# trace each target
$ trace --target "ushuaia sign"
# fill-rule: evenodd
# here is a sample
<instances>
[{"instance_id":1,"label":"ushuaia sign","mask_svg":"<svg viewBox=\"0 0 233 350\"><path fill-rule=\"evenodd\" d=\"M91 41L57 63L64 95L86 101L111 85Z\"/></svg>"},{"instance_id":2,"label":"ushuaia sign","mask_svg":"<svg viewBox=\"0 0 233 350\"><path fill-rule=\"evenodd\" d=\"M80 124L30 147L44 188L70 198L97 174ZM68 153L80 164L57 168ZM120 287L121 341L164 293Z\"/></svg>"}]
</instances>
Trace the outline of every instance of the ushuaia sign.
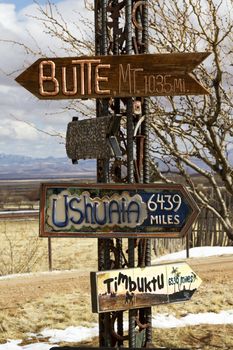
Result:
<instances>
[{"instance_id":1,"label":"ushuaia sign","mask_svg":"<svg viewBox=\"0 0 233 350\"><path fill-rule=\"evenodd\" d=\"M96 272L91 272L92 300L92 310L99 313L104 312L147 307L154 305L185 301L189 300L201 283L201 279L194 273L188 264L184 263L173 263L142 268L136 268Z\"/></svg>"},{"instance_id":2,"label":"ushuaia sign","mask_svg":"<svg viewBox=\"0 0 233 350\"><path fill-rule=\"evenodd\" d=\"M94 184L47 184L42 184L41 195L40 230L40 236L49 237L61 236L66 237L102 237L106 238L113 237L181 237L186 233L197 216L199 211L194 201L187 190L182 185L142 184L126 185Z\"/></svg>"}]
</instances>

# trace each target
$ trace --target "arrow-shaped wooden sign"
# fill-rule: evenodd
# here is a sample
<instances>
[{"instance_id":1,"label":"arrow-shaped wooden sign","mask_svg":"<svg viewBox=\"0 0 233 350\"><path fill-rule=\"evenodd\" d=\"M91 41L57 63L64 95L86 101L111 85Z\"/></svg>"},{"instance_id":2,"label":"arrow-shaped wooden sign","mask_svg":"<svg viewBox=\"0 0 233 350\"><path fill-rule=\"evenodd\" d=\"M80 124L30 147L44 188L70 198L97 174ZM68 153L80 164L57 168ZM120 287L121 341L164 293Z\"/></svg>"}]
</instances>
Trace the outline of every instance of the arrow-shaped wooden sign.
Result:
<instances>
[{"instance_id":1,"label":"arrow-shaped wooden sign","mask_svg":"<svg viewBox=\"0 0 233 350\"><path fill-rule=\"evenodd\" d=\"M193 271L188 264L184 263L168 263L170 264L158 265L142 268L135 268L95 272L91 272L92 302L92 311L100 313L105 312L132 309L148 307L154 305L186 301L190 299L201 283L201 279Z\"/></svg>"},{"instance_id":2,"label":"arrow-shaped wooden sign","mask_svg":"<svg viewBox=\"0 0 233 350\"><path fill-rule=\"evenodd\" d=\"M185 235L196 218L199 212L197 205L184 186L178 184L174 185L170 184L132 184L128 185L118 184L67 184L45 183L41 185L40 220L40 235L44 237L85 237L114 238L125 237L127 238L148 237L152 238L157 237L181 237Z\"/></svg>"},{"instance_id":3,"label":"arrow-shaped wooden sign","mask_svg":"<svg viewBox=\"0 0 233 350\"><path fill-rule=\"evenodd\" d=\"M76 99L99 98L118 97L149 96L164 96L208 94L208 90L198 82L191 73L210 53L206 52L195 53L144 54L138 55L102 56L89 57L43 58L38 60L16 78L16 81L40 99Z\"/></svg>"}]
</instances>

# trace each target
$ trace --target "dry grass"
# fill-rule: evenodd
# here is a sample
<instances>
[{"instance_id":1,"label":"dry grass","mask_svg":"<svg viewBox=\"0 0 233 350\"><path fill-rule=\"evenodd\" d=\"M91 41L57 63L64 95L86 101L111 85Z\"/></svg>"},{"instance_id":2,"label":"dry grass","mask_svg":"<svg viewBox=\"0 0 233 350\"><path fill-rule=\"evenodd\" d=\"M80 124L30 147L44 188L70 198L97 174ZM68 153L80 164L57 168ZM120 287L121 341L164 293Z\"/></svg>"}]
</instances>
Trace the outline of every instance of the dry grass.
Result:
<instances>
[{"instance_id":1,"label":"dry grass","mask_svg":"<svg viewBox=\"0 0 233 350\"><path fill-rule=\"evenodd\" d=\"M47 269L46 262L46 241L38 238L38 223L35 221L0 221L0 239L1 243L0 252L0 274L2 275L35 271Z\"/></svg>"},{"instance_id":2,"label":"dry grass","mask_svg":"<svg viewBox=\"0 0 233 350\"><path fill-rule=\"evenodd\" d=\"M164 330L160 329L153 331L153 339L156 346L174 347L183 348L205 350L215 350L222 349L232 350L233 338L233 331L231 325L226 325L219 327L219 325L201 325L201 326L178 328L168 329Z\"/></svg>"},{"instance_id":3,"label":"dry grass","mask_svg":"<svg viewBox=\"0 0 233 350\"><path fill-rule=\"evenodd\" d=\"M87 287L84 288L71 289L69 293L54 290L54 292L34 300L29 300L23 304L19 304L16 308L3 310L0 314L0 342L3 343L8 339L23 339L24 343L28 343L28 332L39 334L44 328L63 329L69 326L90 326L98 321L98 315L91 313L91 305L90 294ZM202 326L168 329L153 329L153 339L155 346L180 347L189 347L193 349L211 350L216 349L231 349L231 344L233 344L233 329L232 325L202 325ZM230 287L226 294L221 292L222 288L221 284L216 284L215 290L211 290L210 294L206 295L204 285L193 297L191 301L183 303L157 306L153 308L153 316L157 313L166 313L181 317L190 313L194 313L226 310L232 308L232 293ZM98 340L96 337L93 341L89 340L82 345L98 346ZM213 311L213 304L215 306Z\"/></svg>"},{"instance_id":4,"label":"dry grass","mask_svg":"<svg viewBox=\"0 0 233 350\"><path fill-rule=\"evenodd\" d=\"M63 329L70 326L78 326L80 325L88 327L93 323L97 323L97 315L91 312L90 299L90 295L77 293L74 292L68 295L58 295L54 294L45 298L30 302L30 301L18 308L13 310L6 310L2 315L2 323L0 318L1 329L0 342L4 342L6 338L17 339L27 339L29 332L37 334L42 330L46 328L59 329Z\"/></svg>"},{"instance_id":5,"label":"dry grass","mask_svg":"<svg viewBox=\"0 0 233 350\"><path fill-rule=\"evenodd\" d=\"M18 273L44 271L48 271L48 238L39 238L39 225L37 221L0 221L0 240L1 244L0 249L0 275L4 275ZM86 264L86 262L93 262L93 267L96 268L97 250L96 245L97 239L90 240L73 238L54 238L51 240L52 244L52 261L54 270L67 270L80 268ZM84 250L85 249L86 254L80 254L80 244Z\"/></svg>"},{"instance_id":6,"label":"dry grass","mask_svg":"<svg viewBox=\"0 0 233 350\"><path fill-rule=\"evenodd\" d=\"M78 278L75 287L65 288L61 285L58 291L56 286L47 294L37 295L33 298L25 298L23 302L15 302L10 306L3 307L0 311L0 343L5 343L7 339L23 339L23 345L36 340L29 340L28 333L38 333L45 328L53 328L63 329L69 326L90 326L98 321L98 315L91 313L91 303L88 270L83 273L87 276L85 281ZM0 222L0 237L1 243L0 254L0 274L34 271L48 271L47 238L38 238L39 227L37 221L25 222ZM168 329L153 329L153 339L155 346L178 347L187 347L193 349L211 350L218 349L233 349L233 325L220 326L204 325L202 326ZM232 309L233 305L232 290L232 279L223 274L213 278L207 274L203 279L203 283L193 297L191 301L180 304L161 305L153 308L153 314L160 313L166 313L181 317L189 313L210 312L217 312ZM97 268L97 239L69 239L52 239L53 269L79 269L81 272L84 266L95 272ZM98 337L81 344L89 346L98 346Z\"/></svg>"},{"instance_id":7,"label":"dry grass","mask_svg":"<svg viewBox=\"0 0 233 350\"><path fill-rule=\"evenodd\" d=\"M220 331L218 326L205 326L188 327L163 330L157 330L153 331L153 343L154 347L159 348L165 348L169 349L171 348L197 350L232 350L233 339L231 326L225 326ZM80 344L74 343L69 343L68 346L74 346L97 347L99 346L99 342L98 337L94 337L94 338L84 341ZM32 338L29 340L23 340L21 345L25 345L34 343L38 343L38 339ZM42 342L48 342L48 339L42 337L40 340ZM65 346L68 344L63 342L59 346Z\"/></svg>"}]
</instances>

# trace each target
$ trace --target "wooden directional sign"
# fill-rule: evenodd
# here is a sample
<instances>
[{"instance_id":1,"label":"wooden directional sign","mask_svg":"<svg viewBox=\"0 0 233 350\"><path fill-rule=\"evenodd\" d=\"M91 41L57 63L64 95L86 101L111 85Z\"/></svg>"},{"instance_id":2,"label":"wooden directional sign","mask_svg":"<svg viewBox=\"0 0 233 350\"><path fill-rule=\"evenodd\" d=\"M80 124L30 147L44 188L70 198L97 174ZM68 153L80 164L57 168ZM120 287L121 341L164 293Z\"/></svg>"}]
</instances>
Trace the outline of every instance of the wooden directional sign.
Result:
<instances>
[{"instance_id":1,"label":"wooden directional sign","mask_svg":"<svg viewBox=\"0 0 233 350\"><path fill-rule=\"evenodd\" d=\"M184 263L172 263L170 264L159 265L142 268L133 268L127 269L96 272L91 272L92 302L92 311L98 313L131 309L148 307L154 305L171 303L185 301L189 300L201 283L201 279L194 273L188 264Z\"/></svg>"},{"instance_id":2,"label":"wooden directional sign","mask_svg":"<svg viewBox=\"0 0 233 350\"><path fill-rule=\"evenodd\" d=\"M101 237L105 238L116 237L180 237L184 236L198 215L199 209L187 190L182 185L146 184L119 185L107 184L53 184L44 183L41 188L40 223L40 236L47 237Z\"/></svg>"},{"instance_id":3,"label":"wooden directional sign","mask_svg":"<svg viewBox=\"0 0 233 350\"><path fill-rule=\"evenodd\" d=\"M16 81L40 99L76 99L119 97L148 96L196 95L203 94L208 94L208 91L195 79L191 73L193 69L199 65L209 54L208 52L202 52L198 53L182 53L128 55L110 56L51 58L43 58L38 60L16 78Z\"/></svg>"}]
</instances>

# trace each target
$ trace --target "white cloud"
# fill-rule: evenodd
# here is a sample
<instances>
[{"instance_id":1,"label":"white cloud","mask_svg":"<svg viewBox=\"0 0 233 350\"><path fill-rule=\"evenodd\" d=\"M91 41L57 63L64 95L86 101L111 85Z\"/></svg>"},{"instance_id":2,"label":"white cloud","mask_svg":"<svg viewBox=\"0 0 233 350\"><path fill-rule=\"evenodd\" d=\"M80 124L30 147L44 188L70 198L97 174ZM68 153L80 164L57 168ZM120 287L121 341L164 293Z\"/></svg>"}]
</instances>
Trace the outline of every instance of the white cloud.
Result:
<instances>
[{"instance_id":1,"label":"white cloud","mask_svg":"<svg viewBox=\"0 0 233 350\"><path fill-rule=\"evenodd\" d=\"M19 121L12 121L7 125L9 125L8 128L3 129L8 131L8 135L12 138L14 138L17 140L23 140L34 141L38 138L39 138L38 132L32 127L28 125L23 122ZM0 130L0 136L1 134L1 128Z\"/></svg>"},{"instance_id":2,"label":"white cloud","mask_svg":"<svg viewBox=\"0 0 233 350\"><path fill-rule=\"evenodd\" d=\"M62 48L62 44L59 39L49 37L46 33L42 23L34 18L40 16L37 5L33 4L17 11L14 4L0 3L0 48L1 52L0 59L0 103L1 107L0 116L0 152L36 156L44 156L53 155L66 156L64 145L60 145L58 138L47 136L37 131L25 123L19 122L22 120L34 125L38 128L50 132L54 130L65 135L68 122L73 118L75 112L60 113L60 106L67 106L69 101L43 101L39 100L13 80L38 58L43 57L65 56L65 52ZM83 0L65 0L61 1L56 1L56 5L74 36L80 35L79 30L84 26L80 18L79 12L82 16L90 18L87 22L93 19L94 15L85 9ZM25 45L33 49L36 53L35 55L25 50L23 45L14 44L13 42L17 42ZM70 51L70 55L74 56L74 52ZM44 5L42 9L47 9ZM94 32L94 24L93 29L92 36Z\"/></svg>"},{"instance_id":3,"label":"white cloud","mask_svg":"<svg viewBox=\"0 0 233 350\"><path fill-rule=\"evenodd\" d=\"M20 23L18 23L17 15L16 12L16 8L14 4L6 4L2 3L4 4L0 4L0 27L1 33L7 33L9 37L13 34L16 35L14 34L18 35L20 30L21 34L22 32L22 28L20 27Z\"/></svg>"}]
</instances>

